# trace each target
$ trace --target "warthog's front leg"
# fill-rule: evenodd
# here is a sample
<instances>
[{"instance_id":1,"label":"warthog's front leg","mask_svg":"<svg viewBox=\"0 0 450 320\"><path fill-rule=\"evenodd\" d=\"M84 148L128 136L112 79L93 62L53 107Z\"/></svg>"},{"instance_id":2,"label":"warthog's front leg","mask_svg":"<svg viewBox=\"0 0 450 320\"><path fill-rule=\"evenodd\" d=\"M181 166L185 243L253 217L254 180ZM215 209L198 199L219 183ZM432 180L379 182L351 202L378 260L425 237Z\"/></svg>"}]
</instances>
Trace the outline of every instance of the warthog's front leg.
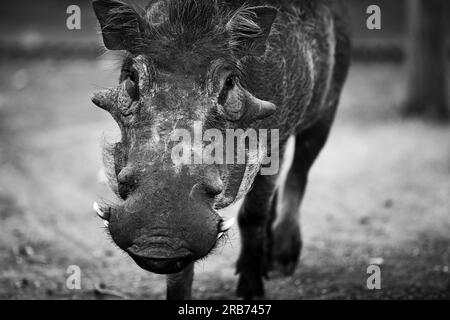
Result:
<instances>
[{"instance_id":1,"label":"warthog's front leg","mask_svg":"<svg viewBox=\"0 0 450 320\"><path fill-rule=\"evenodd\" d=\"M240 229L242 246L240 256L237 263L237 271L240 275L237 290L237 295L246 299L250 299L264 296L264 292L263 277L265 277L267 268L266 263L266 226L269 220L270 205L274 193L276 176L264 176L258 175L255 180L252 190L248 193L240 210L238 220Z\"/></svg>"},{"instance_id":2,"label":"warthog's front leg","mask_svg":"<svg viewBox=\"0 0 450 320\"><path fill-rule=\"evenodd\" d=\"M299 208L304 195L307 183L309 171L326 142L334 116L334 111L309 128L296 135L295 142L295 147L293 160L285 181L284 182L284 188L280 188L277 195L280 205L274 204L275 211L273 213L275 222L272 228L272 236L270 246L270 257L273 269L280 271L285 276L292 275L295 271L301 251L302 244L300 228L299 213Z\"/></svg>"},{"instance_id":3,"label":"warthog's front leg","mask_svg":"<svg viewBox=\"0 0 450 320\"><path fill-rule=\"evenodd\" d=\"M167 300L187 300L191 299L192 287L193 278L194 272L194 263L192 263L181 272L175 274L167 275Z\"/></svg>"}]
</instances>

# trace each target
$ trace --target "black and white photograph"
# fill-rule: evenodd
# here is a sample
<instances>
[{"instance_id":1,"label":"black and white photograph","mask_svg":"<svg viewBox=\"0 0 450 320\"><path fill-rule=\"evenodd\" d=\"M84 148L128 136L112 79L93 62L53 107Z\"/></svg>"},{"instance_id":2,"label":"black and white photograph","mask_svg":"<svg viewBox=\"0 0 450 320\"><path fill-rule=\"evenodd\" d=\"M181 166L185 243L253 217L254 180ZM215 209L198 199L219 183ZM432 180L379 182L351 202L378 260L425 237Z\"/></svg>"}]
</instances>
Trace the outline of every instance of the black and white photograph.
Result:
<instances>
[{"instance_id":1,"label":"black and white photograph","mask_svg":"<svg viewBox=\"0 0 450 320\"><path fill-rule=\"evenodd\" d=\"M267 318L283 309L275 301L291 301L290 308L310 300L450 300L450 2L443 0L17 0L0 2L0 300L157 300L177 300L178 305L166 305L168 312L186 319L247 316ZM208 301L223 301L210 307Z\"/></svg>"}]
</instances>

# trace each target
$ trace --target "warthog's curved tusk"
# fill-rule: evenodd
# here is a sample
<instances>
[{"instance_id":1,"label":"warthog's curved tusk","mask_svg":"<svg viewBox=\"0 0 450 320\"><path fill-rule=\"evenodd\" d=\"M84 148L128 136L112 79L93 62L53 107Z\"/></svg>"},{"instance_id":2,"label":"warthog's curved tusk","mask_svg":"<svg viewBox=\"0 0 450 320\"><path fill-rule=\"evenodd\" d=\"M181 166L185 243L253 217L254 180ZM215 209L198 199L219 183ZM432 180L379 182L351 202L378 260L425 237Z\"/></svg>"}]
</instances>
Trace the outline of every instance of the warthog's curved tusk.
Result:
<instances>
[{"instance_id":1,"label":"warthog's curved tusk","mask_svg":"<svg viewBox=\"0 0 450 320\"><path fill-rule=\"evenodd\" d=\"M104 220L104 222L108 222L110 218L110 212L104 212L98 204L99 203L95 202L93 204L93 208L94 210L100 218ZM106 223L105 224L106 226Z\"/></svg>"},{"instance_id":2,"label":"warthog's curved tusk","mask_svg":"<svg viewBox=\"0 0 450 320\"><path fill-rule=\"evenodd\" d=\"M221 222L219 232L222 233L226 232L233 226L235 222L235 218L231 218L225 221Z\"/></svg>"}]
</instances>

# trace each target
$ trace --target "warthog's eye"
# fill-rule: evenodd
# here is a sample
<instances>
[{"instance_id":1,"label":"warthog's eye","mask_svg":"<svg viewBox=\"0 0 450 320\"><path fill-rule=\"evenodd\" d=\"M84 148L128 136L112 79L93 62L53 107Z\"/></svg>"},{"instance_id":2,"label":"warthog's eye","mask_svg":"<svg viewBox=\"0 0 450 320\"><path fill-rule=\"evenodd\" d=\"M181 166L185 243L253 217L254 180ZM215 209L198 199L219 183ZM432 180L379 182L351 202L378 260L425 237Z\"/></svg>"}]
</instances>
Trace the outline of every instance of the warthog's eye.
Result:
<instances>
[{"instance_id":1,"label":"warthog's eye","mask_svg":"<svg viewBox=\"0 0 450 320\"><path fill-rule=\"evenodd\" d=\"M226 78L226 79L223 85L223 87L219 95L218 102L219 104L224 105L227 99L228 95L229 92L235 87L236 83L236 76L232 74Z\"/></svg>"},{"instance_id":2,"label":"warthog's eye","mask_svg":"<svg viewBox=\"0 0 450 320\"><path fill-rule=\"evenodd\" d=\"M139 96L139 90L138 86L139 78L138 74L136 70L124 70L123 73L121 81L126 81L128 80L126 88L127 90L128 95L130 96L132 100L137 100Z\"/></svg>"},{"instance_id":3,"label":"warthog's eye","mask_svg":"<svg viewBox=\"0 0 450 320\"><path fill-rule=\"evenodd\" d=\"M121 69L120 79L119 80L122 84L125 80L126 82L126 89L128 94L131 98L133 100L137 100L139 96L139 73L133 65L134 63L132 59L128 58L127 57L124 62Z\"/></svg>"},{"instance_id":4,"label":"warthog's eye","mask_svg":"<svg viewBox=\"0 0 450 320\"><path fill-rule=\"evenodd\" d=\"M137 84L139 79L138 80L138 75L136 71L135 70L131 70L129 73L128 77L133 83Z\"/></svg>"},{"instance_id":5,"label":"warthog's eye","mask_svg":"<svg viewBox=\"0 0 450 320\"><path fill-rule=\"evenodd\" d=\"M233 88L235 84L235 76L233 75L229 75L231 76L228 76L224 84L224 88L225 90L229 90L233 89Z\"/></svg>"}]
</instances>

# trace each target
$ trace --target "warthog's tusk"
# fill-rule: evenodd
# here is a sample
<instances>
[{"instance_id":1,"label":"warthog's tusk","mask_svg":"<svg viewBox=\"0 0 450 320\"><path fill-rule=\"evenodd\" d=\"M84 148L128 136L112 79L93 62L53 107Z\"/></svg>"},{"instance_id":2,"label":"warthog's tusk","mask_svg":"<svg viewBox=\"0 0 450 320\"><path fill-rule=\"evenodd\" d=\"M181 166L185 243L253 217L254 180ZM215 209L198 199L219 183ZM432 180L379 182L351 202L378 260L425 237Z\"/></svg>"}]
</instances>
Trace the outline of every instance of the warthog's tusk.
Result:
<instances>
[{"instance_id":1,"label":"warthog's tusk","mask_svg":"<svg viewBox=\"0 0 450 320\"><path fill-rule=\"evenodd\" d=\"M227 231L233 226L235 222L235 218L231 218L227 220L222 222L220 225L220 229L219 232L223 232L222 233Z\"/></svg>"},{"instance_id":2,"label":"warthog's tusk","mask_svg":"<svg viewBox=\"0 0 450 320\"><path fill-rule=\"evenodd\" d=\"M223 235L224 233L223 232L219 232L218 237L217 235L217 239L220 239Z\"/></svg>"},{"instance_id":3,"label":"warthog's tusk","mask_svg":"<svg viewBox=\"0 0 450 320\"><path fill-rule=\"evenodd\" d=\"M109 225L109 221L103 220L103 222L106 228L107 227L108 229Z\"/></svg>"},{"instance_id":4,"label":"warthog's tusk","mask_svg":"<svg viewBox=\"0 0 450 320\"><path fill-rule=\"evenodd\" d=\"M110 213L108 212L104 212L100 207L97 202L94 202L93 204L93 208L94 210L101 219L106 220L103 222L107 222L108 221L110 217Z\"/></svg>"}]
</instances>

